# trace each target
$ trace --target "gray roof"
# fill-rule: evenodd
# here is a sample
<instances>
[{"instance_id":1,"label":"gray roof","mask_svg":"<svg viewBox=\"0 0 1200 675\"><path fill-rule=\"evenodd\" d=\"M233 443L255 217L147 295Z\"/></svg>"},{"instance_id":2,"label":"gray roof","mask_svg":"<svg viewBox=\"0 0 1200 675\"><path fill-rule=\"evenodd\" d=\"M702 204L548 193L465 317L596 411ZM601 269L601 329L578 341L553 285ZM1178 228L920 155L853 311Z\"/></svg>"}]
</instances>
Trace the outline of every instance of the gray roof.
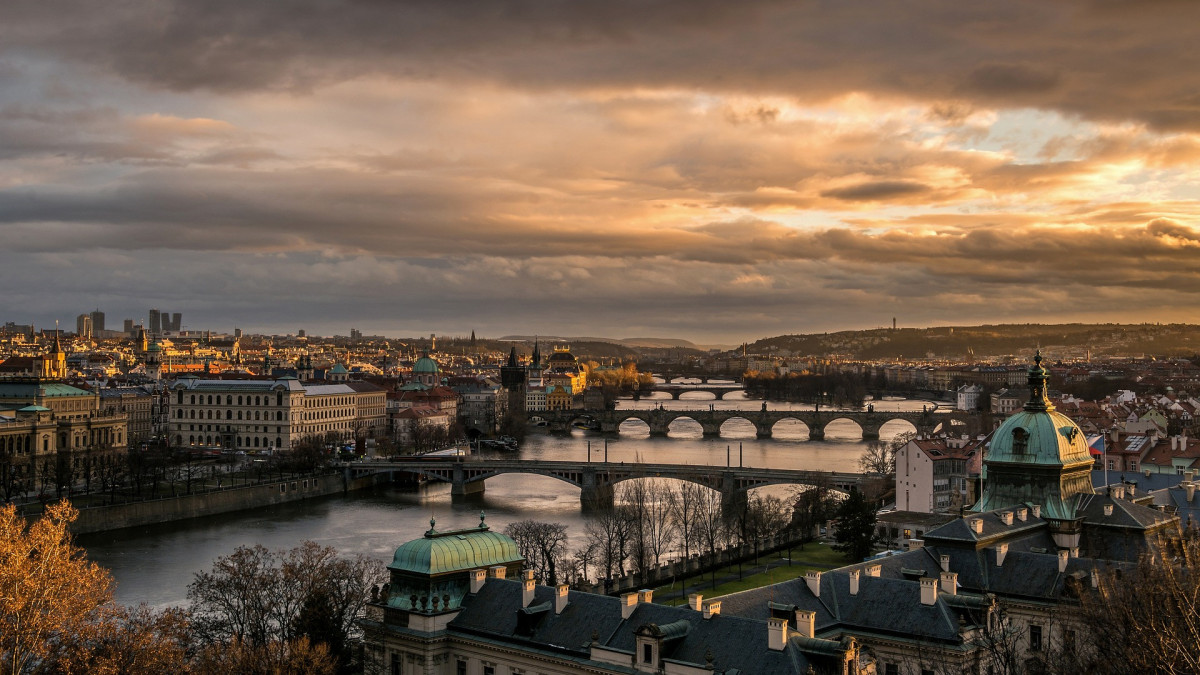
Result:
<instances>
[{"instance_id":1,"label":"gray roof","mask_svg":"<svg viewBox=\"0 0 1200 675\"><path fill-rule=\"evenodd\" d=\"M811 662L817 669L837 659L815 648L822 643L808 644L801 638L793 638L782 652L767 649L768 631L766 621L720 614L706 621L698 611L650 603L638 603L628 619L621 619L620 599L573 591L569 592L567 606L561 614L554 614L554 589L538 585L530 608L521 608L522 584L515 580L489 579L478 593L464 599L462 612L448 625L451 629L553 652L587 658L593 632L598 634L598 646L631 653L635 652L637 630L652 625L664 634L662 657L667 660L704 666L706 653L712 651L715 672L736 672L766 675L806 672Z\"/></svg>"}]
</instances>

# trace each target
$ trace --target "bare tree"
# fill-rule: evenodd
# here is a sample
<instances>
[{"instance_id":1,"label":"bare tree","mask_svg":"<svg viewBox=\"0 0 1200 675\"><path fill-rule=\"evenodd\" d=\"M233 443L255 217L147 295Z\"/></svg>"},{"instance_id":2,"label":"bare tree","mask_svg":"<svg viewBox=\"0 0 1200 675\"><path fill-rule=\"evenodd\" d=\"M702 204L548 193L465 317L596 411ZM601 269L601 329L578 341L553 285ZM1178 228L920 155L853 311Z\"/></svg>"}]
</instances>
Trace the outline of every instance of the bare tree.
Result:
<instances>
[{"instance_id":1,"label":"bare tree","mask_svg":"<svg viewBox=\"0 0 1200 675\"><path fill-rule=\"evenodd\" d=\"M593 549L597 568L605 579L611 579L624 574L624 568L628 555L629 520L615 508L598 512L586 523L585 528L588 544Z\"/></svg>"},{"instance_id":2,"label":"bare tree","mask_svg":"<svg viewBox=\"0 0 1200 675\"><path fill-rule=\"evenodd\" d=\"M729 534L728 523L723 512L722 494L714 490L701 487L695 510L695 531L698 540L709 554L712 565L712 584L715 589L716 552L718 548L722 547L728 542Z\"/></svg>"},{"instance_id":3,"label":"bare tree","mask_svg":"<svg viewBox=\"0 0 1200 675\"><path fill-rule=\"evenodd\" d=\"M304 638L326 646L343 664L349 657L348 642L357 637L356 619L370 596L371 587L385 580L385 571L379 562L360 555L353 558L338 557L335 549L306 542L288 551L273 552L261 546L240 547L231 554L217 559L210 571L198 572L188 588L188 598L193 602L193 627L202 643L269 650L278 663L286 662L298 639ZM320 634L314 634L314 611L320 611L321 625L328 627Z\"/></svg>"},{"instance_id":4,"label":"bare tree","mask_svg":"<svg viewBox=\"0 0 1200 675\"><path fill-rule=\"evenodd\" d=\"M684 557L689 558L694 549L698 552L702 548L699 541L697 510L705 499L708 488L698 484L687 482L679 483L677 490L672 490L670 509L672 521L680 542Z\"/></svg>"},{"instance_id":5,"label":"bare tree","mask_svg":"<svg viewBox=\"0 0 1200 675\"><path fill-rule=\"evenodd\" d=\"M548 523L527 519L509 524L503 532L515 541L528 566L535 570L535 575L549 585L557 585L560 567L566 554L567 534L567 526L560 523Z\"/></svg>"}]
</instances>

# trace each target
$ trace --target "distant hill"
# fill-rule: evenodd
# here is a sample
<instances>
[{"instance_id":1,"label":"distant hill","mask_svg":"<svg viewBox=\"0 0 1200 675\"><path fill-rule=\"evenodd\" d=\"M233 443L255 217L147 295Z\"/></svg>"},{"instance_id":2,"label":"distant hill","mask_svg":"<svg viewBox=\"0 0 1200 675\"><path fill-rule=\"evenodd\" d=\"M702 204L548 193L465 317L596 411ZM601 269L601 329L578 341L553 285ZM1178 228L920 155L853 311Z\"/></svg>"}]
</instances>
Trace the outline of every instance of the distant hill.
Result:
<instances>
[{"instance_id":1,"label":"distant hill","mask_svg":"<svg viewBox=\"0 0 1200 675\"><path fill-rule=\"evenodd\" d=\"M660 349L679 348L698 350L705 350L711 348L729 348L729 345L700 346L688 340L673 338L640 337L634 338L614 338L585 336L583 337L511 335L499 338L500 341L520 341L531 342L536 338L543 344L552 343L567 344L604 342L624 345L635 348L639 347Z\"/></svg>"},{"instance_id":2,"label":"distant hill","mask_svg":"<svg viewBox=\"0 0 1200 675\"><path fill-rule=\"evenodd\" d=\"M1200 353L1200 326L1185 324L1003 324L997 325L886 329L778 336L760 340L748 346L748 351L759 354L773 353L800 356L840 356L865 360L888 359L994 359L1008 357L1023 359L1039 347L1050 358L1071 358L1115 356L1192 356Z\"/></svg>"}]
</instances>

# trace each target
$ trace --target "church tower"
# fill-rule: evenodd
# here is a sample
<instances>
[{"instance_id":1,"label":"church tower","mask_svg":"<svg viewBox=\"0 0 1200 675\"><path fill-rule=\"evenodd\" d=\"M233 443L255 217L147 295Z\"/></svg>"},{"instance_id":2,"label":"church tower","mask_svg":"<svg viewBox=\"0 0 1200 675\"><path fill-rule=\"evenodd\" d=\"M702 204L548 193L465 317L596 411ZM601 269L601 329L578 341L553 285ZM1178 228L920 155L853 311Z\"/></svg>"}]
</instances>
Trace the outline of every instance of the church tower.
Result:
<instances>
[{"instance_id":1,"label":"church tower","mask_svg":"<svg viewBox=\"0 0 1200 675\"><path fill-rule=\"evenodd\" d=\"M41 361L38 375L41 379L58 380L66 379L66 354L62 348L58 332L56 329L54 340L49 351L41 357Z\"/></svg>"}]
</instances>

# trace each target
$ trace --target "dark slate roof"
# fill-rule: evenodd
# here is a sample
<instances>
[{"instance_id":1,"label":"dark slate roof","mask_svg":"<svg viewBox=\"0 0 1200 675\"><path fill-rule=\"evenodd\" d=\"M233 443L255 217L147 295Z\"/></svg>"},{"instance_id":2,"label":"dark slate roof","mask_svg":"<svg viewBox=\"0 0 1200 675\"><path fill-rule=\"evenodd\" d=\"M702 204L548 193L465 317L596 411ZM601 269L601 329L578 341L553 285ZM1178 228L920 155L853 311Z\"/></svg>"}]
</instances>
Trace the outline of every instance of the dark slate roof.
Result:
<instances>
[{"instance_id":1,"label":"dark slate roof","mask_svg":"<svg viewBox=\"0 0 1200 675\"><path fill-rule=\"evenodd\" d=\"M1084 518L1084 524L1105 527L1120 527L1141 530L1151 529L1165 524L1175 517L1151 508L1122 499L1113 498L1106 495L1083 495L1077 514ZM1112 514L1105 516L1104 507L1109 504L1113 505Z\"/></svg>"},{"instance_id":2,"label":"dark slate roof","mask_svg":"<svg viewBox=\"0 0 1200 675\"><path fill-rule=\"evenodd\" d=\"M819 669L831 658L800 640L790 640L786 650L779 651L767 650L768 631L765 621L721 614L705 621L702 613L690 609L647 603L638 603L628 620L621 619L620 599L573 591L568 593L568 603L562 614L553 614L554 588L537 586L530 608L521 609L522 583L515 580L489 579L478 593L464 599L462 611L449 624L449 629L558 653L565 653L587 658L593 632L597 633L599 646L631 653L635 651L637 630L651 624L668 633L663 644L662 658L704 666L706 653L711 649L716 672L738 670L744 674L774 675L806 672L811 662Z\"/></svg>"},{"instance_id":3,"label":"dark slate roof","mask_svg":"<svg viewBox=\"0 0 1200 675\"><path fill-rule=\"evenodd\" d=\"M720 597L722 614L764 620L771 615L770 603L816 612L816 632L846 629L930 640L958 641L957 615L943 600L929 606L920 604L920 577L902 573L906 569L923 569L927 577L937 577L942 570L923 548L888 558L856 564L821 574L820 598L812 595L804 578ZM860 571L859 592L851 596L849 574L852 569ZM874 565L881 565L880 577L867 576L866 569Z\"/></svg>"},{"instance_id":4,"label":"dark slate roof","mask_svg":"<svg viewBox=\"0 0 1200 675\"><path fill-rule=\"evenodd\" d=\"M1020 521L1015 514L1018 507L1010 507L971 515L950 522L925 534L924 539L927 545L934 544L940 541L982 543L992 541L1024 531L1032 531L1044 526L1045 521L1033 515L1032 509L1028 509L1026 521ZM1006 525L999 515L1010 511L1014 513L1012 525ZM974 520L981 520L983 524L982 532L977 534L973 528Z\"/></svg>"},{"instance_id":5,"label":"dark slate roof","mask_svg":"<svg viewBox=\"0 0 1200 675\"><path fill-rule=\"evenodd\" d=\"M1135 486L1139 494L1176 485L1183 480L1185 476L1173 473L1152 473L1148 477L1144 473L1107 471L1108 484L1113 485L1131 484ZM1092 471L1092 482L1097 491L1104 487L1105 471Z\"/></svg>"}]
</instances>

